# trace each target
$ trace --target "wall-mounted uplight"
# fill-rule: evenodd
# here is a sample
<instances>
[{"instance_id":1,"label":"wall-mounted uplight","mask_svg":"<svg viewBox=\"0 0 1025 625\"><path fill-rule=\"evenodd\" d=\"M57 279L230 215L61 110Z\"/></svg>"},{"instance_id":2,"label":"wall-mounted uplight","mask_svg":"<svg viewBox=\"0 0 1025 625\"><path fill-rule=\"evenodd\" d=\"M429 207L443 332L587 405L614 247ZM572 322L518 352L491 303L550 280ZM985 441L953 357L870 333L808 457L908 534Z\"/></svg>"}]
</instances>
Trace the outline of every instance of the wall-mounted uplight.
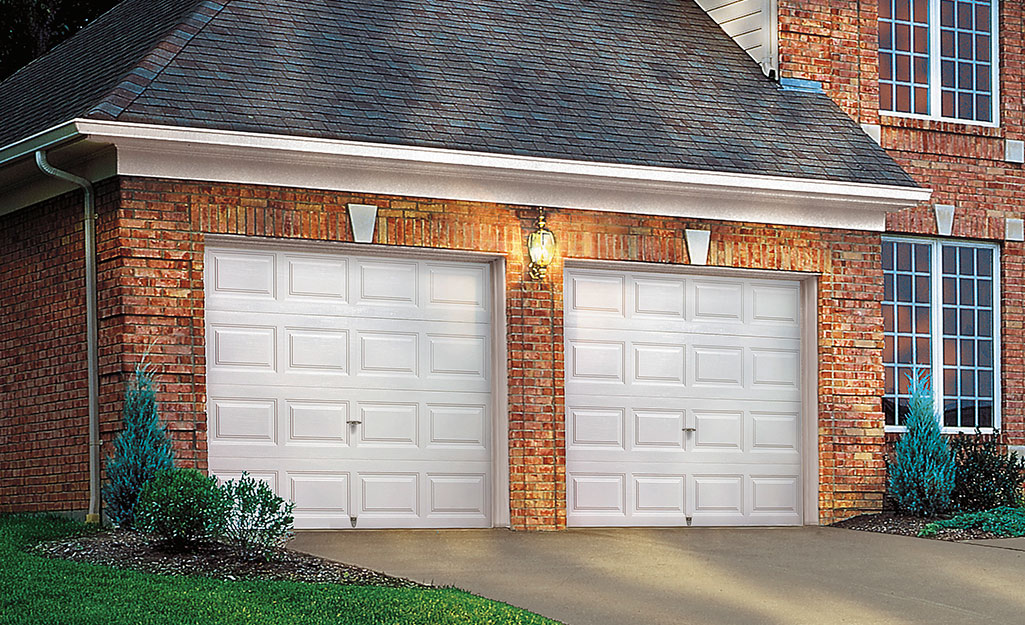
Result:
<instances>
[{"instance_id":1,"label":"wall-mounted uplight","mask_svg":"<svg viewBox=\"0 0 1025 625\"><path fill-rule=\"evenodd\" d=\"M546 225L544 209L540 207L535 230L527 236L527 246L530 259L529 275L532 279L540 280L545 278L549 266L555 258L556 248L556 237Z\"/></svg>"}]
</instances>

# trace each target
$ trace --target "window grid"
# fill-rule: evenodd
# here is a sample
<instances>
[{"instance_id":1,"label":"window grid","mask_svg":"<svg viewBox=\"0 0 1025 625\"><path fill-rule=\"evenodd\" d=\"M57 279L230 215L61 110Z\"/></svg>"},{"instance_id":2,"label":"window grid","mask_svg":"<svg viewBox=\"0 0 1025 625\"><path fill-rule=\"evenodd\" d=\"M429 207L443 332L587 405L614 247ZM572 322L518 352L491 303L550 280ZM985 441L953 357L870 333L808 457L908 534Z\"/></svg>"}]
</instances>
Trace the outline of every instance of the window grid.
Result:
<instances>
[{"instance_id":1,"label":"window grid","mask_svg":"<svg viewBox=\"0 0 1025 625\"><path fill-rule=\"evenodd\" d=\"M941 116L988 122L992 121L992 60L991 56L993 20L991 0L941 0L940 11Z\"/></svg>"},{"instance_id":2,"label":"window grid","mask_svg":"<svg viewBox=\"0 0 1025 625\"><path fill-rule=\"evenodd\" d=\"M997 27L999 15L998 0L879 0L879 107L881 111L894 116L923 117L989 126L997 126L999 81Z\"/></svg>"},{"instance_id":3,"label":"window grid","mask_svg":"<svg viewBox=\"0 0 1025 625\"><path fill-rule=\"evenodd\" d=\"M990 244L932 241L908 237L887 237L882 240L884 341L885 390L882 403L887 430L902 430L909 397L906 375L928 373L933 383L934 403L945 431L973 432L976 427L986 430L999 426L1000 381L996 363L1000 362L999 326L999 247ZM928 292L936 294L926 307L924 282L932 285ZM922 356L926 346L931 346L931 353Z\"/></svg>"},{"instance_id":4,"label":"window grid","mask_svg":"<svg viewBox=\"0 0 1025 625\"><path fill-rule=\"evenodd\" d=\"M993 251L989 249L944 245L942 249L942 279L943 301L942 311L943 351L943 423L945 427L974 428L988 428L993 426L994 385L995 374L993 352L994 323L993 298Z\"/></svg>"},{"instance_id":5,"label":"window grid","mask_svg":"<svg viewBox=\"0 0 1025 625\"><path fill-rule=\"evenodd\" d=\"M926 115L930 113L929 100L930 57L929 6L928 0L880 0L879 41L880 107L887 110Z\"/></svg>"},{"instance_id":6,"label":"window grid","mask_svg":"<svg viewBox=\"0 0 1025 625\"><path fill-rule=\"evenodd\" d=\"M932 245L902 241L884 241L882 257L884 272L884 295L883 304L884 328L888 329L884 337L884 359L885 381L884 408L887 425L902 425L906 414L909 397L909 377L931 372L932 368Z\"/></svg>"}]
</instances>

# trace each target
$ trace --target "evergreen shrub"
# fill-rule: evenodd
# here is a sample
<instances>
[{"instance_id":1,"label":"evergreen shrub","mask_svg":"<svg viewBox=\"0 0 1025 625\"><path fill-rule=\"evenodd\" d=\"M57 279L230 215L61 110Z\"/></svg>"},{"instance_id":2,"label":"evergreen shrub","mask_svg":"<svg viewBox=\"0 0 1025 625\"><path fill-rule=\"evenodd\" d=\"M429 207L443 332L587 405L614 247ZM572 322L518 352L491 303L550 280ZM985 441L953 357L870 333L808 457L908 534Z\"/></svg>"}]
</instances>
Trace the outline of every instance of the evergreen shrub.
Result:
<instances>
[{"instance_id":1,"label":"evergreen shrub","mask_svg":"<svg viewBox=\"0 0 1025 625\"><path fill-rule=\"evenodd\" d=\"M254 478L244 472L238 480L229 481L223 486L232 503L232 510L228 518L224 531L224 538L236 545L248 557L269 556L272 547L279 545L289 538L294 522L292 514L294 503L288 502L277 496L265 482Z\"/></svg>"},{"instance_id":2,"label":"evergreen shrub","mask_svg":"<svg viewBox=\"0 0 1025 625\"><path fill-rule=\"evenodd\" d=\"M927 525L919 532L919 536L925 537L934 536L943 528L976 528L1000 536L1006 536L1010 537L1025 536L1025 508L1006 506L1002 506L989 510L972 512L959 515L952 518L933 522Z\"/></svg>"},{"instance_id":3,"label":"evergreen shrub","mask_svg":"<svg viewBox=\"0 0 1025 625\"><path fill-rule=\"evenodd\" d=\"M937 416L934 410L928 375L908 376L910 391L909 408L905 423L907 430L896 443L894 456L888 464L889 491L901 513L917 516L931 516L951 510L956 470L953 457L941 433Z\"/></svg>"},{"instance_id":4,"label":"evergreen shrub","mask_svg":"<svg viewBox=\"0 0 1025 625\"><path fill-rule=\"evenodd\" d=\"M108 482L103 489L107 515L113 523L123 527L131 527L134 522L134 512L139 495L143 487L158 471L174 467L173 448L159 419L153 379L145 365L139 365L126 386L122 413L123 427L115 440L113 456L107 458L106 469Z\"/></svg>"},{"instance_id":5,"label":"evergreen shrub","mask_svg":"<svg viewBox=\"0 0 1025 625\"><path fill-rule=\"evenodd\" d=\"M188 551L203 541L217 539L222 535L232 507L231 499L214 477L209 477L194 468L163 469L142 488L136 509L136 520L138 528L162 537L173 551Z\"/></svg>"},{"instance_id":6,"label":"evergreen shrub","mask_svg":"<svg viewBox=\"0 0 1025 625\"><path fill-rule=\"evenodd\" d=\"M1016 506L1019 502L1025 477L1025 461L1013 452L1009 455L1001 452L998 446L999 432L994 432L992 436L984 436L978 429L974 435L958 434L949 440L957 468L955 487L952 495L954 507L962 511L985 510L1002 506Z\"/></svg>"}]
</instances>

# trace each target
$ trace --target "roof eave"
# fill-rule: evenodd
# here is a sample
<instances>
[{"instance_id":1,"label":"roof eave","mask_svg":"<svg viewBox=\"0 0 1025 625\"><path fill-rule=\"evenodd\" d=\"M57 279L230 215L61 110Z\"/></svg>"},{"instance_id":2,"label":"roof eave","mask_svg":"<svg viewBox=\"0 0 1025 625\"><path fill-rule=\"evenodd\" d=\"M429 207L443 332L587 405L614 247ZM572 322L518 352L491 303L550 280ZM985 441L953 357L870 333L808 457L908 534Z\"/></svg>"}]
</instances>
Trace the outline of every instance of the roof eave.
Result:
<instances>
[{"instance_id":1,"label":"roof eave","mask_svg":"<svg viewBox=\"0 0 1025 625\"><path fill-rule=\"evenodd\" d=\"M117 149L117 171L119 175L252 184L566 208L663 215L722 220L883 231L886 213L913 207L931 196L931 190L913 187L592 162L399 145L85 119L77 119L0 150L0 165L47 145L52 146L78 138L94 144L111 144Z\"/></svg>"},{"instance_id":2,"label":"roof eave","mask_svg":"<svg viewBox=\"0 0 1025 625\"><path fill-rule=\"evenodd\" d=\"M4 167L10 163L31 155L39 149L51 149L71 142L81 137L78 127L79 120L71 120L57 125L18 141L12 143L0 148L0 168Z\"/></svg>"}]
</instances>

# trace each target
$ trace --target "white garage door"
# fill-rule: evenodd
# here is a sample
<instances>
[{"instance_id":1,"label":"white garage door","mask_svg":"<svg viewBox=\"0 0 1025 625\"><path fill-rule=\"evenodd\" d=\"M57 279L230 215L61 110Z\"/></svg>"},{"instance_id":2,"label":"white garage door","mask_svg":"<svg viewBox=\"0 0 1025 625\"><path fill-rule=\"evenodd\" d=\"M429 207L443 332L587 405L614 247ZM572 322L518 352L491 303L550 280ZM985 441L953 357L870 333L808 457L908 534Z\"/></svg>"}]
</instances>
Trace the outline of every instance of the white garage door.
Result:
<instances>
[{"instance_id":1,"label":"white garage door","mask_svg":"<svg viewBox=\"0 0 1025 625\"><path fill-rule=\"evenodd\" d=\"M488 264L348 256L289 250L209 248L206 257L209 461L212 473L230 479L245 470L273 485L278 494L294 501L297 528L332 528L355 527L486 527L491 525L491 293Z\"/></svg>"},{"instance_id":2,"label":"white garage door","mask_svg":"<svg viewBox=\"0 0 1025 625\"><path fill-rule=\"evenodd\" d=\"M629 271L567 269L565 276L566 411L568 524L581 526L685 525L690 519L693 525L777 525L801 523L800 435L801 427L800 283L794 281L709 277Z\"/></svg>"}]
</instances>

